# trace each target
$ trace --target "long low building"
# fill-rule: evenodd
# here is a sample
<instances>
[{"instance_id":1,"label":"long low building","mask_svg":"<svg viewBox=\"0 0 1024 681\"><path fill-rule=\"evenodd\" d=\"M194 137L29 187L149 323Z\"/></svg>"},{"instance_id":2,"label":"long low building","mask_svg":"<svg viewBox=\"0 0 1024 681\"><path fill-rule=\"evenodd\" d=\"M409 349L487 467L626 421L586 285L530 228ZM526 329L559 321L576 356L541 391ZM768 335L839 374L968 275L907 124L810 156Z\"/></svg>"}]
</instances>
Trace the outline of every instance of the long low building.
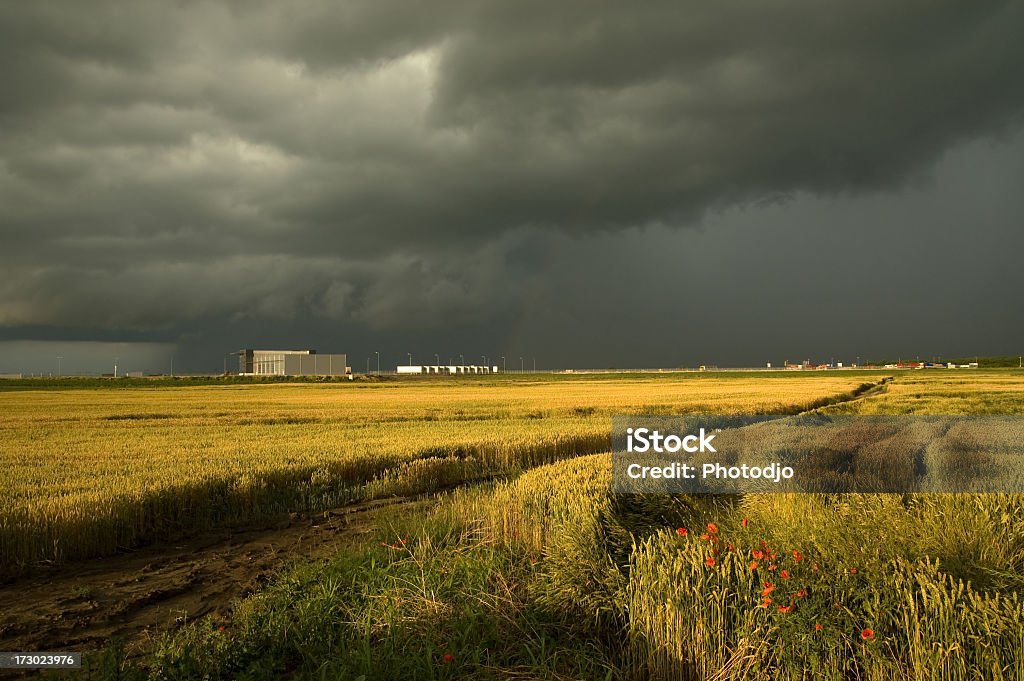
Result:
<instances>
[{"instance_id":1,"label":"long low building","mask_svg":"<svg viewBox=\"0 0 1024 681\"><path fill-rule=\"evenodd\" d=\"M425 375L429 374L448 375L477 374L483 374L498 373L498 366L470 365L399 365L397 368L397 374L416 374Z\"/></svg>"},{"instance_id":2,"label":"long low building","mask_svg":"<svg viewBox=\"0 0 1024 681\"><path fill-rule=\"evenodd\" d=\"M347 354L319 354L314 350L264 350L244 349L239 351L239 373L245 375L268 376L339 376L351 374L351 369L347 365Z\"/></svg>"}]
</instances>

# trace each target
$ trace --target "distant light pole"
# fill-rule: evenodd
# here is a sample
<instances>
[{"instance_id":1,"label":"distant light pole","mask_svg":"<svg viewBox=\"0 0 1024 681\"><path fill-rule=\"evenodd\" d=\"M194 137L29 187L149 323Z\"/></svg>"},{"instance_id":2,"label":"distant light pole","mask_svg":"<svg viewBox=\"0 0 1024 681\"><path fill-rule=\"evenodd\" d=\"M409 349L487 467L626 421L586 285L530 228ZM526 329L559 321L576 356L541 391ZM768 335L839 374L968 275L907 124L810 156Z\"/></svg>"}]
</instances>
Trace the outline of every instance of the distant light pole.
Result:
<instances>
[{"instance_id":1,"label":"distant light pole","mask_svg":"<svg viewBox=\"0 0 1024 681\"><path fill-rule=\"evenodd\" d=\"M62 361L63 357L61 356L57 356L58 364L58 377L62 376Z\"/></svg>"},{"instance_id":2,"label":"distant light pole","mask_svg":"<svg viewBox=\"0 0 1024 681\"><path fill-rule=\"evenodd\" d=\"M464 366L465 365L465 361L464 356L463 354L460 354L460 365Z\"/></svg>"},{"instance_id":3,"label":"distant light pole","mask_svg":"<svg viewBox=\"0 0 1024 681\"><path fill-rule=\"evenodd\" d=\"M534 356L533 361L533 373L536 373L536 359Z\"/></svg>"},{"instance_id":4,"label":"distant light pole","mask_svg":"<svg viewBox=\"0 0 1024 681\"><path fill-rule=\"evenodd\" d=\"M174 360L173 355L170 359L170 377L173 378L174 376L174 370L173 363L174 365Z\"/></svg>"},{"instance_id":5,"label":"distant light pole","mask_svg":"<svg viewBox=\"0 0 1024 681\"><path fill-rule=\"evenodd\" d=\"M435 353L435 364L436 366L440 366L439 355L438 353Z\"/></svg>"},{"instance_id":6,"label":"distant light pole","mask_svg":"<svg viewBox=\"0 0 1024 681\"><path fill-rule=\"evenodd\" d=\"M412 364L412 355L411 353L407 353L408 357L408 363L410 367Z\"/></svg>"},{"instance_id":7,"label":"distant light pole","mask_svg":"<svg viewBox=\"0 0 1024 681\"><path fill-rule=\"evenodd\" d=\"M115 357L114 362L114 378L117 378L117 374L119 357Z\"/></svg>"},{"instance_id":8,"label":"distant light pole","mask_svg":"<svg viewBox=\"0 0 1024 681\"><path fill-rule=\"evenodd\" d=\"M501 356L502 364L502 373L506 373L506 360L505 356Z\"/></svg>"},{"instance_id":9,"label":"distant light pole","mask_svg":"<svg viewBox=\"0 0 1024 681\"><path fill-rule=\"evenodd\" d=\"M521 365L521 369L520 373L525 373L524 361L524 357L520 357Z\"/></svg>"},{"instance_id":10,"label":"distant light pole","mask_svg":"<svg viewBox=\"0 0 1024 681\"><path fill-rule=\"evenodd\" d=\"M380 360L379 351L375 351L376 359L376 374L380 375Z\"/></svg>"}]
</instances>

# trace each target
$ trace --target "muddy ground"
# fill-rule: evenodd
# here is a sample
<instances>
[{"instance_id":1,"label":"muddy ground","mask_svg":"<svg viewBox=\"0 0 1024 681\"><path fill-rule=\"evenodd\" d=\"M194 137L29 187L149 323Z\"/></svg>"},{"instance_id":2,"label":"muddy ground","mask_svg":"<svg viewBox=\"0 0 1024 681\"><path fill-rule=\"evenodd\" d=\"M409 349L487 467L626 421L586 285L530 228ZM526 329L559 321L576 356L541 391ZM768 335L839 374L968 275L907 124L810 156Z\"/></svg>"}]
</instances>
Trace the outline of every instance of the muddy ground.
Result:
<instances>
[{"instance_id":1,"label":"muddy ground","mask_svg":"<svg viewBox=\"0 0 1024 681\"><path fill-rule=\"evenodd\" d=\"M427 501L394 498L339 508L314 514L294 515L272 527L223 528L173 544L153 546L58 568L43 568L29 576L0 586L0 651L92 651L103 647L114 637L122 638L129 656L145 649L152 636L186 622L209 615L216 620L228 617L234 600L256 591L291 560L320 558L343 546L366 542L386 513L398 505L421 506Z\"/></svg>"}]
</instances>

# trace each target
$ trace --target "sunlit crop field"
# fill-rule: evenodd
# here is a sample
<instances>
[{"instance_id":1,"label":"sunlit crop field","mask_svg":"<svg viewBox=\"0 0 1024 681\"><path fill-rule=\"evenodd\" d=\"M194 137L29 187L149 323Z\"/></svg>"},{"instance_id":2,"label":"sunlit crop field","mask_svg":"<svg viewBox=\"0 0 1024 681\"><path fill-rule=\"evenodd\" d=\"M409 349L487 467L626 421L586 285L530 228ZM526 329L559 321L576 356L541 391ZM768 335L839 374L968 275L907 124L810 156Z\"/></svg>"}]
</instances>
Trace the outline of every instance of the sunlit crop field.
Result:
<instances>
[{"instance_id":1,"label":"sunlit crop field","mask_svg":"<svg viewBox=\"0 0 1024 681\"><path fill-rule=\"evenodd\" d=\"M296 678L396 678L529 678L707 680L769 679L1019 681L1024 675L1024 501L1019 494L749 494L711 495L613 494L611 454L599 453L540 466L508 480L452 490L426 514L398 513L364 549L340 552L332 561L302 563L266 589L240 602L223 629L208 620L189 625L162 641L145 672L158 679L192 668L219 680L269 672ZM1024 412L1024 372L904 372L884 389L822 409L836 413L993 415Z\"/></svg>"},{"instance_id":2,"label":"sunlit crop field","mask_svg":"<svg viewBox=\"0 0 1024 681\"><path fill-rule=\"evenodd\" d=\"M797 411L839 397L881 377L860 375L740 375L722 377L689 375L502 380L426 381L338 384L294 384L179 387L21 390L0 392L0 461L8 482L0 487L0 575L40 560L56 562L103 554L143 542L226 523L261 519L289 511L314 509L376 496L423 492L607 449L610 415L617 413L768 413Z\"/></svg>"},{"instance_id":3,"label":"sunlit crop field","mask_svg":"<svg viewBox=\"0 0 1024 681\"><path fill-rule=\"evenodd\" d=\"M616 495L610 490L610 428L612 414L795 413L814 408L833 414L1024 414L1024 373L1013 371L919 371L888 374L831 373L565 377L362 383L0 391L0 459L11 481L0 489L0 567L14 574L37 561L67 561L207 528L383 496L438 492L427 507L399 506L371 540L325 561L301 562L265 588L238 602L227 619L198 621L166 633L129 678L189 678L193 669L210 678L275 677L418 678L836 679L1021 679L1024 667L1024 501L1019 494L874 494Z\"/></svg>"}]
</instances>

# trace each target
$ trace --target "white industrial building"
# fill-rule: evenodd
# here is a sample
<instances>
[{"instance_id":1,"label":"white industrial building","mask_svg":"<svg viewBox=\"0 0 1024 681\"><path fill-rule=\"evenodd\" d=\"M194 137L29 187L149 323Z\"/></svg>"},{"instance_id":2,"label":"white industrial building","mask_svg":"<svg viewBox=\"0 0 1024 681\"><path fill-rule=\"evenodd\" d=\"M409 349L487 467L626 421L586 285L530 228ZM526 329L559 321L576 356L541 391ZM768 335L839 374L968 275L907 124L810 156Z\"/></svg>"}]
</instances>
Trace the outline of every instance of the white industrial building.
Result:
<instances>
[{"instance_id":1,"label":"white industrial building","mask_svg":"<svg viewBox=\"0 0 1024 681\"><path fill-rule=\"evenodd\" d=\"M472 365L399 365L397 368L397 374L431 375L429 374L446 375L483 374L498 373L498 366Z\"/></svg>"}]
</instances>

